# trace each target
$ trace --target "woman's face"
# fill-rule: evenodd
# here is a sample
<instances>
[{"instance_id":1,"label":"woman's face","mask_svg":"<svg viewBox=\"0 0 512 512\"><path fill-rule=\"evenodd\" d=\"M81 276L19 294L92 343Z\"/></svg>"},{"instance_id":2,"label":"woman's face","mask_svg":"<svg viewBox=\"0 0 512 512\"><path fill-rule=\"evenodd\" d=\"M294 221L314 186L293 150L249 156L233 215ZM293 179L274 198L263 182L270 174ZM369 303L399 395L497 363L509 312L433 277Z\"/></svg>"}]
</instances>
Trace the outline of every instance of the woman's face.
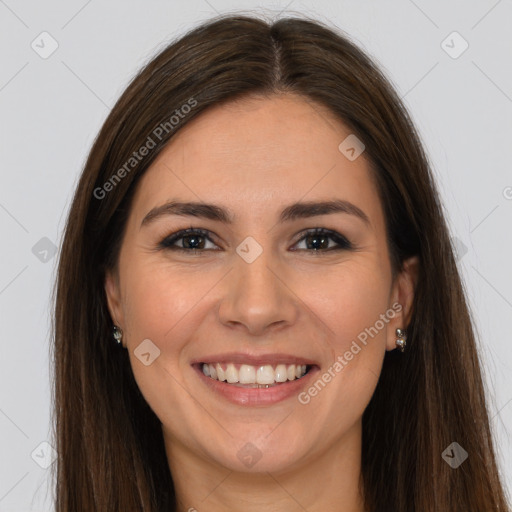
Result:
<instances>
[{"instance_id":1,"label":"woman's face","mask_svg":"<svg viewBox=\"0 0 512 512\"><path fill-rule=\"evenodd\" d=\"M395 328L405 328L412 299L412 271L403 271L393 282L383 212L364 152L357 156L361 148L348 129L319 105L290 94L265 99L253 98L211 108L179 131L141 179L133 201L119 257L118 273L107 276L106 285L109 307L114 322L122 328L136 382L149 405L161 421L169 460L177 458L248 472L292 470L350 448L359 454L361 417L376 387L385 351L395 348ZM176 232L187 229L192 231L172 238Z\"/></svg>"}]
</instances>

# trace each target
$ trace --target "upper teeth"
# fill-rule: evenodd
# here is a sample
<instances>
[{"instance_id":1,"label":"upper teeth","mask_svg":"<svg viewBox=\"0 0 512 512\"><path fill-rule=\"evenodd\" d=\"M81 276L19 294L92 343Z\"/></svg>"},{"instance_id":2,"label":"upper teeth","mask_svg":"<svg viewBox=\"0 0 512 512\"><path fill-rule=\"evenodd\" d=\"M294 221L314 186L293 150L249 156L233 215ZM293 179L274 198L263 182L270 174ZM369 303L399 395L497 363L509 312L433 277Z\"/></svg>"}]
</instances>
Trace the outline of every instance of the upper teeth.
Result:
<instances>
[{"instance_id":1,"label":"upper teeth","mask_svg":"<svg viewBox=\"0 0 512 512\"><path fill-rule=\"evenodd\" d=\"M222 366L218 363L214 364L203 363L202 367L203 373L211 378L221 381L226 381L229 383L252 384L272 384L303 377L306 372L306 365L293 365L278 364L274 369L272 365L253 366L245 364L240 365L239 369L232 363Z\"/></svg>"}]
</instances>

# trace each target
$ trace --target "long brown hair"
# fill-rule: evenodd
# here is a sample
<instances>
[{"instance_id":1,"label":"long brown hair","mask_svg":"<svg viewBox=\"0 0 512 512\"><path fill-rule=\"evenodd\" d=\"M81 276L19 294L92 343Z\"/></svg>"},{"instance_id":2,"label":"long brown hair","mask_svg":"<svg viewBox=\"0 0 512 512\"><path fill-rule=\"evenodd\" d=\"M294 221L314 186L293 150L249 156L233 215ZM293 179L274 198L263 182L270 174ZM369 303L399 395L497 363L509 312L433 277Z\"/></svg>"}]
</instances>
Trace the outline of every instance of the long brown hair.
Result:
<instances>
[{"instance_id":1,"label":"long brown hair","mask_svg":"<svg viewBox=\"0 0 512 512\"><path fill-rule=\"evenodd\" d=\"M384 210L393 270L398 272L405 258L418 254L420 266L406 353L387 352L377 388L363 416L362 488L368 511L419 512L509 511L496 463L474 333L444 216L425 154L415 128L399 97L377 66L341 32L308 18L292 17L272 22L245 15L228 15L209 20L165 48L139 72L113 108L94 143L74 195L64 235L55 290L55 315L53 327L54 400L53 425L58 458L55 467L56 512L164 511L176 509L174 489L165 452L160 421L142 397L134 379L127 352L118 348L112 337L112 322L107 308L104 286L105 270L115 268L130 205L138 181L176 132L212 105L250 95L298 94L313 105L328 107L365 145ZM469 457L455 470L442 459L442 452L454 441L467 450ZM143 158L138 151L142 146L152 146Z\"/></svg>"}]
</instances>

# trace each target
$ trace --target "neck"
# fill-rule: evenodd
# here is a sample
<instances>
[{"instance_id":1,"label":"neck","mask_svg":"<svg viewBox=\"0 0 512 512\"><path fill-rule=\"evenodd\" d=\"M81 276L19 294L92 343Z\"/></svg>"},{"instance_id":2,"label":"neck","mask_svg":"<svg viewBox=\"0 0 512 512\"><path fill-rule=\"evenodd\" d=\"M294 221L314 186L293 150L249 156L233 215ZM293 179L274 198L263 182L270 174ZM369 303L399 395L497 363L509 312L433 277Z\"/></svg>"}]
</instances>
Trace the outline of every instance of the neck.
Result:
<instances>
[{"instance_id":1,"label":"neck","mask_svg":"<svg viewBox=\"0 0 512 512\"><path fill-rule=\"evenodd\" d=\"M205 510L216 512L232 511L257 512L264 510L275 512L295 510L306 510L310 512L325 512L325 510L336 510L340 512L364 512L364 506L359 486L361 467L361 424L357 423L323 453L316 453L303 461L297 461L293 468L279 471L253 472L236 472L192 451L164 432L164 439L178 505L177 512L191 512Z\"/></svg>"}]
</instances>

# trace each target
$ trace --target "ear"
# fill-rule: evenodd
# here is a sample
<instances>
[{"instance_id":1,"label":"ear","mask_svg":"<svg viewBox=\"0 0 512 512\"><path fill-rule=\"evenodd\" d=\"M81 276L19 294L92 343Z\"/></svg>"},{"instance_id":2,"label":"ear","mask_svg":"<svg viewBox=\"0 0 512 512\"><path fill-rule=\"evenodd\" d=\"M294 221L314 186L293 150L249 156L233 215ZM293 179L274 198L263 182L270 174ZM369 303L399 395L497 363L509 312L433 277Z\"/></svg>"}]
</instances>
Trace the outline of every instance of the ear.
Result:
<instances>
[{"instance_id":1,"label":"ear","mask_svg":"<svg viewBox=\"0 0 512 512\"><path fill-rule=\"evenodd\" d=\"M388 327L388 333L386 345L387 351L396 349L396 337L395 332L397 328L406 330L411 320L413 311L412 307L417 281L419 270L419 259L416 255L403 262L402 270L397 274L393 283L390 298L390 306L396 313L394 317L390 321Z\"/></svg>"},{"instance_id":2,"label":"ear","mask_svg":"<svg viewBox=\"0 0 512 512\"><path fill-rule=\"evenodd\" d=\"M109 270L106 274L104 284L105 291L107 300L107 304L113 323L123 330L125 324L124 319L123 310L121 304L121 296L118 276L116 272Z\"/></svg>"}]
</instances>

